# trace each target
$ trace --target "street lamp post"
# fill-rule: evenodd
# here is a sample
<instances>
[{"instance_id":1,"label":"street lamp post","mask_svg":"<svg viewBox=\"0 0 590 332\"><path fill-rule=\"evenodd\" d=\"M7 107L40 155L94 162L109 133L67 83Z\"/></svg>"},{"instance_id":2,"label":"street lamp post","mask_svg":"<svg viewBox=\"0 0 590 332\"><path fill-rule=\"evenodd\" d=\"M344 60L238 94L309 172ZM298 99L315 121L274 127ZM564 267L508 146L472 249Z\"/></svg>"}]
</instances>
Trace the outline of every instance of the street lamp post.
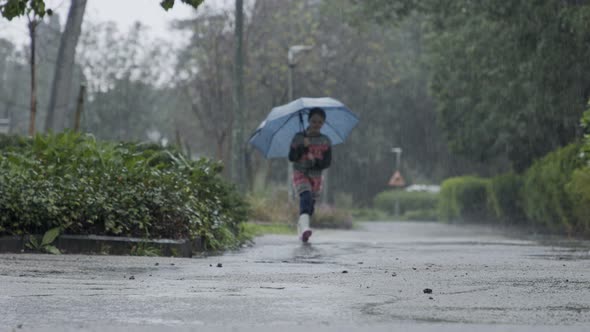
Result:
<instances>
[{"instance_id":1,"label":"street lamp post","mask_svg":"<svg viewBox=\"0 0 590 332\"><path fill-rule=\"evenodd\" d=\"M402 149L398 147L393 147L391 151L396 154L396 170L399 171L400 164L401 158Z\"/></svg>"},{"instance_id":2,"label":"street lamp post","mask_svg":"<svg viewBox=\"0 0 590 332\"><path fill-rule=\"evenodd\" d=\"M287 57L288 55L288 65L289 69L288 74L289 75L288 80L288 93L289 101L293 101L293 71L296 65L298 60L297 55L301 53L311 51L313 48L313 46L305 45L295 45L289 47Z\"/></svg>"},{"instance_id":3,"label":"street lamp post","mask_svg":"<svg viewBox=\"0 0 590 332\"><path fill-rule=\"evenodd\" d=\"M391 151L396 154L396 171L399 172L400 168L401 157L402 149L399 147L393 147ZM399 216L400 215L400 211L399 202L397 198L396 197L395 204L395 216Z\"/></svg>"},{"instance_id":4,"label":"street lamp post","mask_svg":"<svg viewBox=\"0 0 590 332\"><path fill-rule=\"evenodd\" d=\"M289 102L293 101L294 96L293 77L293 72L298 60L297 55L301 53L311 51L313 48L313 46L305 45L294 45L289 47L287 56L288 62L288 96ZM295 195L292 185L292 169L290 166L289 160L287 158L287 183L288 197L289 201L292 201Z\"/></svg>"}]
</instances>

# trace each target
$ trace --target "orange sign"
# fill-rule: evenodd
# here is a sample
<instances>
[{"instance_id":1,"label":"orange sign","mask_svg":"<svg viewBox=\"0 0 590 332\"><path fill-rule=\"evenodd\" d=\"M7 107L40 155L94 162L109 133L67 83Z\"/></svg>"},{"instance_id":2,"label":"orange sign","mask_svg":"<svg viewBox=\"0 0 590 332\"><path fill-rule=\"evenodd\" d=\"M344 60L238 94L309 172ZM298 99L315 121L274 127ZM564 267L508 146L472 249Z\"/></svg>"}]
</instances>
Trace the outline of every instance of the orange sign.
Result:
<instances>
[{"instance_id":1,"label":"orange sign","mask_svg":"<svg viewBox=\"0 0 590 332\"><path fill-rule=\"evenodd\" d=\"M389 180L388 185L394 187L403 187L406 185L404 179L399 171L396 171Z\"/></svg>"}]
</instances>

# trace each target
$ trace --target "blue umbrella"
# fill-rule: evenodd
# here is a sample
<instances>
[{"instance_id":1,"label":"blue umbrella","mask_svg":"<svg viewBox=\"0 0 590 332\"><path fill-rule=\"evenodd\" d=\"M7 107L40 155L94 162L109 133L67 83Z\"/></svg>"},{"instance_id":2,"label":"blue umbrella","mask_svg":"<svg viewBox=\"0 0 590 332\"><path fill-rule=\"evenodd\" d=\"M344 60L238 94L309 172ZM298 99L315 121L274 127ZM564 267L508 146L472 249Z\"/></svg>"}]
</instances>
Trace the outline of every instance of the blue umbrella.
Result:
<instances>
[{"instance_id":1,"label":"blue umbrella","mask_svg":"<svg viewBox=\"0 0 590 332\"><path fill-rule=\"evenodd\" d=\"M333 145L342 143L359 121L358 116L353 113L342 103L332 98L325 97L323 98L299 98L287 104L273 108L269 114L252 135L249 142L261 152L265 158L274 158L287 157L289 152L291 140L297 132L301 132L308 127L308 114L310 109L317 107L322 108L326 114L326 120L320 132L329 137Z\"/></svg>"}]
</instances>

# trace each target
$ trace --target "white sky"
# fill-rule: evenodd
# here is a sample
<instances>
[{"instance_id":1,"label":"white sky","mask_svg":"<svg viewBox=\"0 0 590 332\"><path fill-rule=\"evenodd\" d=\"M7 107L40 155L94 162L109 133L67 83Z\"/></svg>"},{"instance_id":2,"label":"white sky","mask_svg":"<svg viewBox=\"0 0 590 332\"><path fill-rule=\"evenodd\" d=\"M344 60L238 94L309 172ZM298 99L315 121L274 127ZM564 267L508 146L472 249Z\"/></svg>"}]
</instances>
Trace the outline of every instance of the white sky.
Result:
<instances>
[{"instance_id":1,"label":"white sky","mask_svg":"<svg viewBox=\"0 0 590 332\"><path fill-rule=\"evenodd\" d=\"M114 21L119 27L119 31L126 31L134 22L138 21L147 26L151 27L150 32L152 38L164 39L175 42L174 37L170 32L169 23L174 20L191 17L194 9L178 0L172 10L166 11L160 6L161 0L88 0L84 19L95 22ZM16 18L10 21L0 17L0 37L10 40L17 44L28 43L26 23L26 18ZM46 0L46 5L59 14L62 22L62 30L70 5L70 0ZM205 0L204 4L199 7L198 11L222 8L232 8L233 0Z\"/></svg>"}]
</instances>

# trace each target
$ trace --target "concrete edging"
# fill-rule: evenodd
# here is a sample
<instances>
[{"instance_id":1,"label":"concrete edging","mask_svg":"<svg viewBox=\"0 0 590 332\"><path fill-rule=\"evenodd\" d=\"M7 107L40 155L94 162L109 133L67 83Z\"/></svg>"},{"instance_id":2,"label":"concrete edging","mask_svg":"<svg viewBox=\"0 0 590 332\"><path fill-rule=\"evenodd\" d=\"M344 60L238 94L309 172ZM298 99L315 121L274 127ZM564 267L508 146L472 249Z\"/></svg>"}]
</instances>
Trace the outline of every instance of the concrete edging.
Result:
<instances>
[{"instance_id":1,"label":"concrete edging","mask_svg":"<svg viewBox=\"0 0 590 332\"><path fill-rule=\"evenodd\" d=\"M202 242L200 238L194 240L184 239L179 240L165 239L150 239L123 237L94 235L60 235L52 244L65 254L96 254L119 255L130 255L135 248L136 251L141 248L137 246L145 246L144 249L157 249L162 256L192 257L193 252L203 252ZM42 238L42 235L25 235L23 236L8 236L0 237L0 253L12 253L33 252L25 245L30 242L30 238L35 237L39 242Z\"/></svg>"}]
</instances>

